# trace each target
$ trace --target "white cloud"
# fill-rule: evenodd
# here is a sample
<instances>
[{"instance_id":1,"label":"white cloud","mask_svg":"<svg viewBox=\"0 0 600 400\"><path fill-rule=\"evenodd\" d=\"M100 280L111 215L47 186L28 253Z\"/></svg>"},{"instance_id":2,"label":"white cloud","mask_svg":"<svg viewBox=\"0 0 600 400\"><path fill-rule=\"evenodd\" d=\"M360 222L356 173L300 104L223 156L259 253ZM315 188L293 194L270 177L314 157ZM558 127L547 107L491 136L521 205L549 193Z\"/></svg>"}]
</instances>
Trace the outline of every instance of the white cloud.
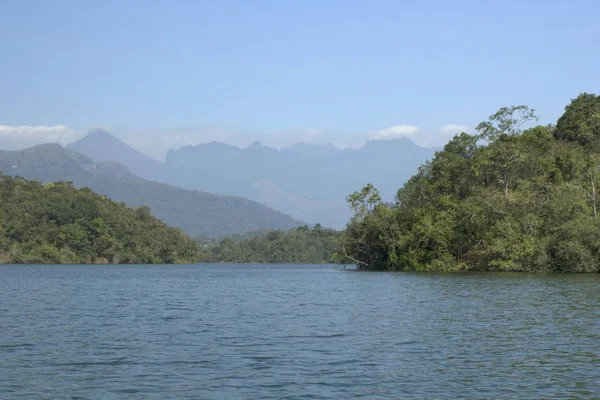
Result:
<instances>
[{"instance_id":1,"label":"white cloud","mask_svg":"<svg viewBox=\"0 0 600 400\"><path fill-rule=\"evenodd\" d=\"M464 132L468 133L470 130L470 128L464 125L452 124L448 124L439 129L441 134L452 136Z\"/></svg>"},{"instance_id":2,"label":"white cloud","mask_svg":"<svg viewBox=\"0 0 600 400\"><path fill-rule=\"evenodd\" d=\"M19 149L28 147L43 143L58 143L64 145L76 140L84 134L64 125L60 125L48 126L44 125L38 126L14 126L0 125L0 144L3 149Z\"/></svg>"},{"instance_id":3,"label":"white cloud","mask_svg":"<svg viewBox=\"0 0 600 400\"><path fill-rule=\"evenodd\" d=\"M442 147L450 138L459 133L464 132L469 132L470 128L464 125L454 124L446 124L438 130L431 131L420 128L416 126L406 125L398 125L383 129L369 132L368 137L371 139L383 140L400 138L404 137L410 139L418 145L424 147Z\"/></svg>"},{"instance_id":4,"label":"white cloud","mask_svg":"<svg viewBox=\"0 0 600 400\"><path fill-rule=\"evenodd\" d=\"M375 131L368 132L371 139L392 139L402 137L414 137L421 132L420 128L416 126L406 125L398 125Z\"/></svg>"}]
</instances>

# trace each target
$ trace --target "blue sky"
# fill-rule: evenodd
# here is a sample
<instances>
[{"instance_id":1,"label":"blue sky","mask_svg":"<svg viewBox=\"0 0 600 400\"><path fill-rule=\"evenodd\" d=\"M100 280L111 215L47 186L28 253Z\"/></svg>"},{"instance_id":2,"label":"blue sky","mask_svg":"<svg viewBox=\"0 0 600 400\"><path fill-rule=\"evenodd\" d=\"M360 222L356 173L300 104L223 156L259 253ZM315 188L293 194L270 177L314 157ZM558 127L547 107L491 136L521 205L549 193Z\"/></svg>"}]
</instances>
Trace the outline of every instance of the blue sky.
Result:
<instances>
[{"instance_id":1,"label":"blue sky","mask_svg":"<svg viewBox=\"0 0 600 400\"><path fill-rule=\"evenodd\" d=\"M27 126L36 130L35 141L44 135L64 141L94 126L104 126L156 156L167 147L215 139L238 143L258 139L280 145L297 140L353 145L359 139L390 135L421 137L422 143L444 141L454 125L472 127L502 106L524 104L536 109L543 123L556 122L568 101L582 91L600 93L598 70L600 63L600 2L594 1L239 1L47 1L7 0L0 2L0 122L7 142L21 131L14 127Z\"/></svg>"}]
</instances>

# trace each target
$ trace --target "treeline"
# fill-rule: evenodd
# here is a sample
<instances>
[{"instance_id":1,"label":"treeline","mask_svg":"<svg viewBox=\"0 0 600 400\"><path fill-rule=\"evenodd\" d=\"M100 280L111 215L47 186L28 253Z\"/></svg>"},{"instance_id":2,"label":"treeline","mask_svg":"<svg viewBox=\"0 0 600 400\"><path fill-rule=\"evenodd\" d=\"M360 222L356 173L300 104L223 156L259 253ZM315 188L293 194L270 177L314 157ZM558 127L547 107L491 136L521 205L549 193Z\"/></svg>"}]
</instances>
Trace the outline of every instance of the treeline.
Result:
<instances>
[{"instance_id":1,"label":"treeline","mask_svg":"<svg viewBox=\"0 0 600 400\"><path fill-rule=\"evenodd\" d=\"M600 96L584 93L571 102L555 125L537 126L523 131L522 127L538 119L533 111L524 106L503 108L479 125L475 136L463 133L455 137L411 178L398 192L395 204L383 204L376 189L370 185L349 196L348 200L355 213L344 234L343 248L359 267L366 269L389 270L471 270L494 271L600 272L600 220L598 208L600 197Z\"/></svg>"},{"instance_id":2,"label":"treeline","mask_svg":"<svg viewBox=\"0 0 600 400\"><path fill-rule=\"evenodd\" d=\"M338 262L336 254L340 251L339 240L341 236L341 232L334 230L322 228L318 223L312 229L307 226L302 226L287 232L277 230L269 231L251 232L245 235L238 235L226 238L215 244L209 240L201 238L196 239L204 246L200 258L201 262L222 263L294 263L305 264L312 263L316 264Z\"/></svg>"},{"instance_id":3,"label":"treeline","mask_svg":"<svg viewBox=\"0 0 600 400\"><path fill-rule=\"evenodd\" d=\"M87 189L76 190L70 183L60 182L43 185L38 182L0 175L0 262L8 263L195 263L199 257L199 246L181 230L169 227L152 216L148 207L129 208L122 203L116 203Z\"/></svg>"},{"instance_id":4,"label":"treeline","mask_svg":"<svg viewBox=\"0 0 600 400\"><path fill-rule=\"evenodd\" d=\"M266 235L271 232L278 231L282 230L274 229L264 228L262 229L248 231L241 233L236 233L225 236L219 237L209 237L201 235L194 236L194 240L201 246L199 247L203 250L217 246L225 239L230 239L235 242L238 242L246 240L257 237L261 237Z\"/></svg>"}]
</instances>

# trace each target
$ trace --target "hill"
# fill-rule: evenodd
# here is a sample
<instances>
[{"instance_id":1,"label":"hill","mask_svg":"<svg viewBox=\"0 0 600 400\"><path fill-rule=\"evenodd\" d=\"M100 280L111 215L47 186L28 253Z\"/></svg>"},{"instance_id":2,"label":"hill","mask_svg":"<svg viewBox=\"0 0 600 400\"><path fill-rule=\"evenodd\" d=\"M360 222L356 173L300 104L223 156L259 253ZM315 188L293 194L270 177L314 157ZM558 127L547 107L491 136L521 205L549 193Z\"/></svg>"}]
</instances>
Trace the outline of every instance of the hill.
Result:
<instances>
[{"instance_id":1,"label":"hill","mask_svg":"<svg viewBox=\"0 0 600 400\"><path fill-rule=\"evenodd\" d=\"M238 197L216 195L199 191L187 190L166 184L144 180L132 174L124 165L114 162L97 162L86 156L76 152L64 149L59 144L46 144L19 151L0 151L0 168L6 175L21 176L27 179L39 180L45 183L57 181L70 181L78 188L87 187L116 201L123 202L132 207L145 205L150 207L154 215L169 225L179 227L189 234L216 237L266 228L287 230L303 224L288 216L253 201Z\"/></svg>"},{"instance_id":2,"label":"hill","mask_svg":"<svg viewBox=\"0 0 600 400\"><path fill-rule=\"evenodd\" d=\"M164 164L146 160L137 153L131 156L131 147L105 132L101 134L92 133L69 147L77 149L96 161L114 160L124 164L132 171L139 171L139 175L146 178L194 190L248 198L290 215L297 219L314 224L318 223L335 228L343 228L351 215L344 201L347 194L368 182L376 183L385 198L391 200L399 187L408 179L421 163L433 156L433 150L420 147L407 139L369 141L360 149L339 149L331 145L317 145L299 144L279 150L255 142L245 149L219 142L212 142L169 151ZM87 142L94 145L84 146Z\"/></svg>"},{"instance_id":3,"label":"hill","mask_svg":"<svg viewBox=\"0 0 600 400\"><path fill-rule=\"evenodd\" d=\"M521 126L538 118L526 106L504 107L478 126L478 135L461 134L455 137L411 178L398 193L395 204L383 203L375 186L369 185L347 198L355 214L343 238L343 250L363 269L412 270L541 271L546 272L600 272L600 220L598 214L600 179L600 97L584 93L573 100L555 126L538 126L522 131Z\"/></svg>"},{"instance_id":4,"label":"hill","mask_svg":"<svg viewBox=\"0 0 600 400\"><path fill-rule=\"evenodd\" d=\"M0 175L0 262L8 263L195 263L199 255L198 245L179 229L169 227L151 216L147 207L133 209L114 202L87 189L76 190L70 183L61 182L44 185L39 183Z\"/></svg>"}]
</instances>

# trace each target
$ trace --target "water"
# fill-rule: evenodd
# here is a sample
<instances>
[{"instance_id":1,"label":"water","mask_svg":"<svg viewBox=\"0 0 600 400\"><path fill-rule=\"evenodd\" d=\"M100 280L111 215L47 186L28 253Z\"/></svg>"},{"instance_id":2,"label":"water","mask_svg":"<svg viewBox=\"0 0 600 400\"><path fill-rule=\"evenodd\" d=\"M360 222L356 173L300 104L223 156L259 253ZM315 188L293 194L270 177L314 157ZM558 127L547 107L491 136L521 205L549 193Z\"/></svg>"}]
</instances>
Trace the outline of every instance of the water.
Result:
<instances>
[{"instance_id":1,"label":"water","mask_svg":"<svg viewBox=\"0 0 600 400\"><path fill-rule=\"evenodd\" d=\"M600 275L452 274L367 273L344 271L332 266L0 266L0 399L163 399L167 398L222 399L468 399L600 398Z\"/></svg>"}]
</instances>

